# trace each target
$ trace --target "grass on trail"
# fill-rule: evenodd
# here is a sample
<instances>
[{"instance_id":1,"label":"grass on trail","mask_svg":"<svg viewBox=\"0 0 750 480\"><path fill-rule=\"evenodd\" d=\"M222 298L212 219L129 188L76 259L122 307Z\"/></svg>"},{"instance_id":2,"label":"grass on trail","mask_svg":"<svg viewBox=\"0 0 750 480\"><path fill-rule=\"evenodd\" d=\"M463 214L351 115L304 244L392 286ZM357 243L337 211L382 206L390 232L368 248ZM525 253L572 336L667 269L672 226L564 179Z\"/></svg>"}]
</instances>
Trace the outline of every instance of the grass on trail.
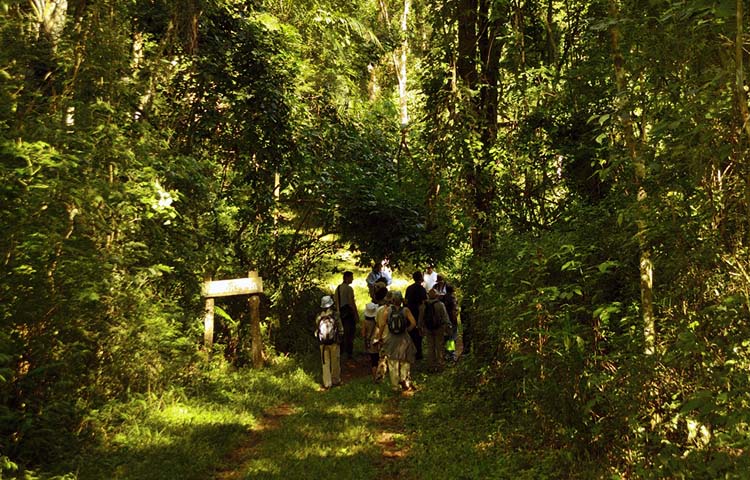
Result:
<instances>
[{"instance_id":1,"label":"grass on trail","mask_svg":"<svg viewBox=\"0 0 750 480\"><path fill-rule=\"evenodd\" d=\"M359 377L341 387L325 391L319 391L300 399L293 414L283 418L280 428L266 432L251 458L242 468L243 478L263 479L351 478L366 479L382 478L378 464L382 454L378 439L379 427L378 422L393 395L386 386L373 384L369 377Z\"/></svg>"},{"instance_id":2,"label":"grass on trail","mask_svg":"<svg viewBox=\"0 0 750 480\"><path fill-rule=\"evenodd\" d=\"M383 478L382 449L378 437L382 430L379 424L394 395L388 385L372 383L366 358L358 358L356 365L345 363L342 370L349 380L344 386L325 391L320 391L318 366L311 357L304 368L295 360L282 357L263 370L219 371L201 388L190 396L175 391L157 398L142 398L98 412L92 422L107 426L107 431L102 433L103 443L83 458L72 460L65 470L72 473L65 478L158 480L269 478L300 479L340 475L348 479L356 471L356 478L368 479ZM280 408L286 410L281 416L272 412Z\"/></svg>"},{"instance_id":3,"label":"grass on trail","mask_svg":"<svg viewBox=\"0 0 750 480\"><path fill-rule=\"evenodd\" d=\"M289 358L281 358L265 369L222 373L191 397L174 394L132 402L98 413L100 424L109 425L104 444L66 471L74 473L65 478L96 479L180 480L189 479L307 479L311 478L404 479L582 479L598 477L587 475L585 465L577 465L564 453L533 443L533 434L523 430L522 421L493 413L488 401L455 389L462 365L436 375L415 374L419 391L410 396L394 393L388 384L372 384L366 358L360 357L354 365L345 361L344 370L347 381L343 386L322 392L319 386L319 365L310 357L303 366Z\"/></svg>"},{"instance_id":4,"label":"grass on trail","mask_svg":"<svg viewBox=\"0 0 750 480\"><path fill-rule=\"evenodd\" d=\"M345 385L322 392L320 388L320 356L313 355L301 361L286 357L276 357L267 368L235 371L224 365L207 369L189 392L175 389L160 396L144 396L124 404L115 402L91 416L90 425L100 429L100 446L57 470L68 479L132 479L136 480L357 478L362 479L520 479L593 478L566 453L533 443L533 432L525 431L522 418L496 411L487 400L457 388L463 375L471 375L462 362L442 374L424 375L421 364L414 370L418 391L409 397L392 391L387 383L374 385L369 374L369 360L359 355L354 363L345 361L342 370ZM347 266L355 272L355 292L361 314L368 299L363 279L367 272ZM334 289L340 282L340 274L332 274L324 283ZM407 282L398 277L393 288L404 289ZM357 338L354 351L362 352L361 339Z\"/></svg>"},{"instance_id":5,"label":"grass on trail","mask_svg":"<svg viewBox=\"0 0 750 480\"><path fill-rule=\"evenodd\" d=\"M264 411L282 402L301 398L317 390L317 383L290 358L279 357L273 364L262 370L215 371L204 378L204 383L189 395L183 392L173 391L158 397L146 397L123 404L114 403L107 409L95 413L91 420L93 424L105 426L106 431L99 433L104 442L84 458L76 459L68 469L81 479L148 479L176 480L209 478L223 458L240 445L262 417Z\"/></svg>"}]
</instances>

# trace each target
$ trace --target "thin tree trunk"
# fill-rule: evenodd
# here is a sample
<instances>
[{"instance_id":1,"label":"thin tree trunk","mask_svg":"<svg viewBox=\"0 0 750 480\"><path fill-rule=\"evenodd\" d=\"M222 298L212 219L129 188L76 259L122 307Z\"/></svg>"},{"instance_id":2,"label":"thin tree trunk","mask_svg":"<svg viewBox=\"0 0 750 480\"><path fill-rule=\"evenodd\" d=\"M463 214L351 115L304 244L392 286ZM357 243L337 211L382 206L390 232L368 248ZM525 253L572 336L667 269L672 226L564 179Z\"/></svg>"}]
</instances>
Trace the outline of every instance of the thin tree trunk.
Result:
<instances>
[{"instance_id":1,"label":"thin tree trunk","mask_svg":"<svg viewBox=\"0 0 750 480\"><path fill-rule=\"evenodd\" d=\"M260 322L260 312L259 308L260 304L260 296L256 294L249 297L250 317L251 356L251 361L254 368L261 368L264 364L262 336Z\"/></svg>"},{"instance_id":2,"label":"thin tree trunk","mask_svg":"<svg viewBox=\"0 0 750 480\"><path fill-rule=\"evenodd\" d=\"M623 129L626 146L635 174L634 182L637 192L638 217L636 223L640 254L640 277L641 303L646 354L653 354L655 350L656 338L654 309L653 304L653 275L654 267L651 258L650 247L646 238L647 228L646 216L647 212L646 200L647 194L644 185L647 175L646 165L641 153L640 143L636 137L628 103L628 95L625 64L620 45L621 32L619 25L619 7L616 0L609 0L610 17L613 21L610 31L613 55L613 60L617 91L617 108L619 119Z\"/></svg>"},{"instance_id":3,"label":"thin tree trunk","mask_svg":"<svg viewBox=\"0 0 750 480\"><path fill-rule=\"evenodd\" d=\"M400 54L400 60L396 65L398 73L399 91L400 118L402 128L406 127L409 123L408 105L407 98L407 62L409 45L408 42L408 17L411 6L411 0L404 0L404 6L401 19L401 24L402 42Z\"/></svg>"},{"instance_id":4,"label":"thin tree trunk","mask_svg":"<svg viewBox=\"0 0 750 480\"><path fill-rule=\"evenodd\" d=\"M743 0L736 0L736 29L735 52L735 64L736 92L738 104L742 122L742 127L747 135L750 137L750 113L747 102L747 95L745 91L744 79L743 38L743 27L744 17Z\"/></svg>"},{"instance_id":5,"label":"thin tree trunk","mask_svg":"<svg viewBox=\"0 0 750 480\"><path fill-rule=\"evenodd\" d=\"M400 23L400 29L402 37L402 42L399 50L392 51L392 59L396 74L398 83L399 105L399 116L401 128L401 137L398 151L394 159L398 167L399 158L402 151L408 152L407 136L408 130L407 130L410 120L408 110L408 102L407 65L409 48L408 37L408 19L411 8L412 0L404 0ZM383 21L386 26L390 27L390 18L388 10L388 6L385 0L379 0L379 4Z\"/></svg>"}]
</instances>

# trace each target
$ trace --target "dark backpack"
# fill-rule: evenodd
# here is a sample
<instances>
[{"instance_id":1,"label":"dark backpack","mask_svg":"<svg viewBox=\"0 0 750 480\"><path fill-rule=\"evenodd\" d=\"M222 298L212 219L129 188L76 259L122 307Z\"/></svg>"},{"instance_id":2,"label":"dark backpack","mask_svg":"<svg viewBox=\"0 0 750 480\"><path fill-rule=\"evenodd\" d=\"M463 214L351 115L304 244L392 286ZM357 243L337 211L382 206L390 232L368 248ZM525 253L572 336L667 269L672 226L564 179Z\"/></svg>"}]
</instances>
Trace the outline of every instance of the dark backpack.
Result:
<instances>
[{"instance_id":1,"label":"dark backpack","mask_svg":"<svg viewBox=\"0 0 750 480\"><path fill-rule=\"evenodd\" d=\"M408 326L408 322L406 317L404 313L404 309L399 309L395 306L391 306L389 316L387 322L388 327L389 331L393 334L400 334L406 331Z\"/></svg>"},{"instance_id":2,"label":"dark backpack","mask_svg":"<svg viewBox=\"0 0 750 480\"><path fill-rule=\"evenodd\" d=\"M332 345L338 341L338 326L332 313L323 315L320 319L316 332L316 336L319 342L324 345Z\"/></svg>"},{"instance_id":3,"label":"dark backpack","mask_svg":"<svg viewBox=\"0 0 750 480\"><path fill-rule=\"evenodd\" d=\"M429 301L425 303L424 317L424 323L427 329L433 331L439 328L440 326L436 317L435 312L435 302Z\"/></svg>"}]
</instances>

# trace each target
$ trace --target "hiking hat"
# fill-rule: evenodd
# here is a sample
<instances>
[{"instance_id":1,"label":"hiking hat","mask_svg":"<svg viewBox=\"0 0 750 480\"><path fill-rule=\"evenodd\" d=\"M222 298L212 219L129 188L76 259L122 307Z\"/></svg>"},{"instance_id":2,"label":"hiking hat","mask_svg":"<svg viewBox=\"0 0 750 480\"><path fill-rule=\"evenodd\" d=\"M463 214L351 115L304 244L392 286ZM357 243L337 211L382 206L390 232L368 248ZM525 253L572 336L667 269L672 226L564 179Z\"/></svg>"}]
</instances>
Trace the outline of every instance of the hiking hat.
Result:
<instances>
[{"instance_id":1,"label":"hiking hat","mask_svg":"<svg viewBox=\"0 0 750 480\"><path fill-rule=\"evenodd\" d=\"M377 309L377 304L371 302L366 305L366 306L364 314L366 317L375 317Z\"/></svg>"},{"instance_id":2,"label":"hiking hat","mask_svg":"<svg viewBox=\"0 0 750 480\"><path fill-rule=\"evenodd\" d=\"M331 296L323 296L321 300L321 302L320 307L325 309L329 308L333 306L334 302Z\"/></svg>"}]
</instances>

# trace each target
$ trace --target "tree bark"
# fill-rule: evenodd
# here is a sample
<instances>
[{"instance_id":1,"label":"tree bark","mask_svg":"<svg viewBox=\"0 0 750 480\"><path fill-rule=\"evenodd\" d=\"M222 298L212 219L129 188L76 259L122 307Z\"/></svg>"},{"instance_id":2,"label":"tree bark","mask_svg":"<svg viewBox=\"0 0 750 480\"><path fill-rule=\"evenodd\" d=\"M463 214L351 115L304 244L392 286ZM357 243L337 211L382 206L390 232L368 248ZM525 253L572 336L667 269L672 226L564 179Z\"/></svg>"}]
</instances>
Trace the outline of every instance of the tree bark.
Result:
<instances>
[{"instance_id":1,"label":"tree bark","mask_svg":"<svg viewBox=\"0 0 750 480\"><path fill-rule=\"evenodd\" d=\"M641 154L641 143L635 135L628 99L628 90L624 60L620 45L621 32L619 25L619 8L617 0L609 0L609 14L613 21L610 31L615 76L617 91L616 109L623 130L625 143L634 171L634 185L637 191L637 215L636 223L640 254L640 278L641 304L646 355L655 353L656 338L654 309L653 304L653 277L654 267L651 258L651 251L646 237L647 231L647 193L644 187L647 176L647 169L644 159Z\"/></svg>"},{"instance_id":2,"label":"tree bark","mask_svg":"<svg viewBox=\"0 0 750 480\"><path fill-rule=\"evenodd\" d=\"M263 356L263 347L261 330L260 325L260 310L259 312L260 299L259 295L252 295L249 297L250 315L250 325L251 347L251 361L254 368L262 368L264 363Z\"/></svg>"},{"instance_id":3,"label":"tree bark","mask_svg":"<svg viewBox=\"0 0 750 480\"><path fill-rule=\"evenodd\" d=\"M742 123L742 127L746 134L750 137L750 113L747 102L747 93L745 92L744 77L743 39L744 19L744 15L743 0L736 0L736 27L735 50L735 66L736 88L736 95Z\"/></svg>"}]
</instances>

